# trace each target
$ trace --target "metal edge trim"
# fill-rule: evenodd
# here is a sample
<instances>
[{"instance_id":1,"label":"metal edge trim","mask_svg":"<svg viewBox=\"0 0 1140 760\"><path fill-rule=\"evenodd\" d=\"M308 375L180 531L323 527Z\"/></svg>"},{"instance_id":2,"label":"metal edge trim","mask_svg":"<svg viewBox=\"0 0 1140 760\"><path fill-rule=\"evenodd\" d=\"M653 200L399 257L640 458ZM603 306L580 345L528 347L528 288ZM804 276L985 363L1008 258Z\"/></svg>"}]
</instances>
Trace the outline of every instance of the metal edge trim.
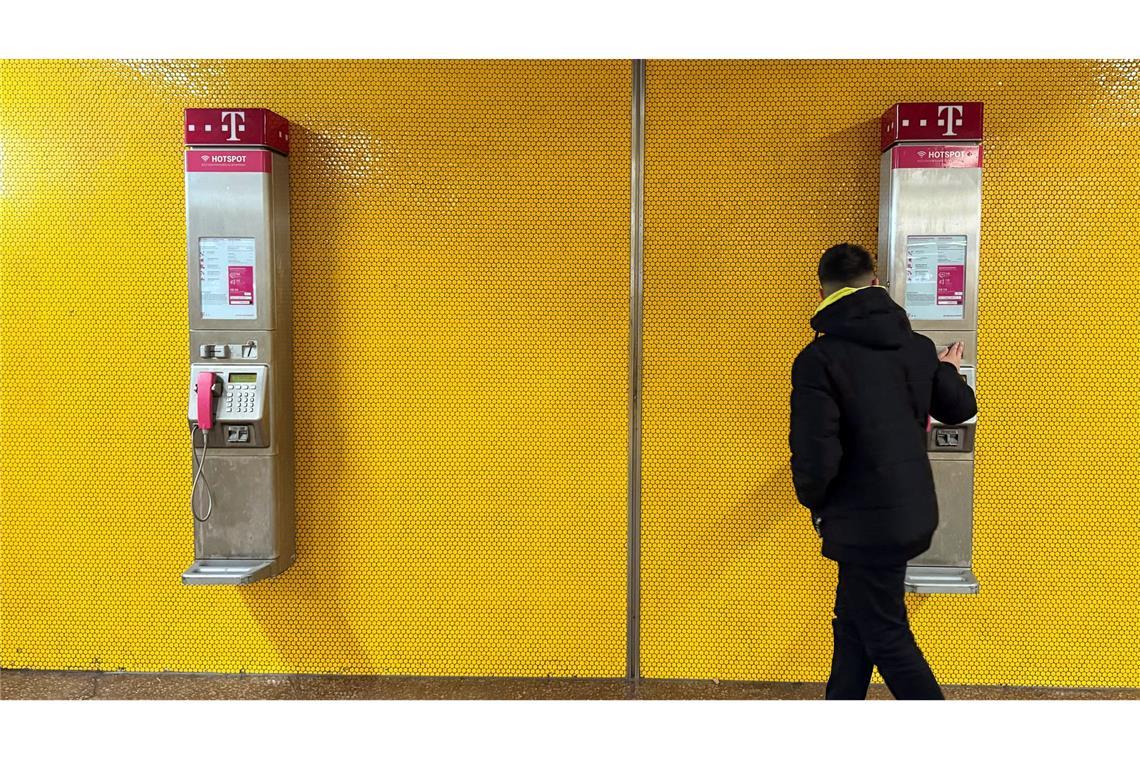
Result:
<instances>
[{"instance_id":1,"label":"metal edge trim","mask_svg":"<svg viewBox=\"0 0 1140 760\"><path fill-rule=\"evenodd\" d=\"M643 300L643 257L644 207L643 203L646 65L645 59L635 59L631 61L630 224L629 380L628 486L627 519L627 628L626 677L635 680L640 678L640 657L641 461Z\"/></svg>"}]
</instances>

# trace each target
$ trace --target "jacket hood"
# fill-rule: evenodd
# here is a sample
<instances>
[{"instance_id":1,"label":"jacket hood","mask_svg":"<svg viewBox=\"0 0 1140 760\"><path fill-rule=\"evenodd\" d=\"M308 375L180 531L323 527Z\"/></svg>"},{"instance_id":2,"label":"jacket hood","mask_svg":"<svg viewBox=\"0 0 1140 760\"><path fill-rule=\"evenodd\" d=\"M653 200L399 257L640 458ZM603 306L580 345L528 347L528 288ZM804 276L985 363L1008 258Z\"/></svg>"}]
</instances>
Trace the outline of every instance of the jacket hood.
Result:
<instances>
[{"instance_id":1,"label":"jacket hood","mask_svg":"<svg viewBox=\"0 0 1140 760\"><path fill-rule=\"evenodd\" d=\"M811 327L816 331L876 348L890 349L902 347L911 335L911 326L904 310L892 300L886 289L878 286L873 286L852 290L821 307L810 321Z\"/></svg>"}]
</instances>

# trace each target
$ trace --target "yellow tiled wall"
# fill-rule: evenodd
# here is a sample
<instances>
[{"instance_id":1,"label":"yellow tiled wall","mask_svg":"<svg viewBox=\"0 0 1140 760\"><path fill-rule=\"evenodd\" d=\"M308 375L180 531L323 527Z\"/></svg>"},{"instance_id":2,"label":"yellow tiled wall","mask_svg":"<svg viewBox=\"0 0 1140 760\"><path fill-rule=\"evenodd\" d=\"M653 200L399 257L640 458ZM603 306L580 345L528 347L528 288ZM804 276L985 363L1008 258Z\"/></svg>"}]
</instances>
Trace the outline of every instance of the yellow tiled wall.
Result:
<instances>
[{"instance_id":1,"label":"yellow tiled wall","mask_svg":"<svg viewBox=\"0 0 1140 760\"><path fill-rule=\"evenodd\" d=\"M630 80L628 62L10 61L0 63L0 607L0 666L9 667L209 671L618 676L624 673ZM183 107L270 107L294 122L291 159L298 528L298 563L282 577L245 588L181 587L179 575L193 559L189 443L185 420L188 356L182 161Z\"/></svg>"},{"instance_id":2,"label":"yellow tiled wall","mask_svg":"<svg viewBox=\"0 0 1140 760\"><path fill-rule=\"evenodd\" d=\"M0 666L147 670L617 676L624 672L630 70L628 62L0 61ZM642 674L653 677L821 680L827 675L833 573L792 494L787 467L788 367L809 336L815 259L825 246L844 239L875 247L879 113L897 100L966 98L986 101L975 550L980 596L911 598L918 638L945 682L1139 686L1140 448L1140 258L1131 251L1140 228L1140 64L1111 62L649 62L647 111ZM187 322L181 160L181 110L184 106L269 106L293 120L292 187L299 561L282 578L239 589L181 587L178 576L192 558L185 392Z\"/></svg>"},{"instance_id":3,"label":"yellow tiled wall","mask_svg":"<svg viewBox=\"0 0 1140 760\"><path fill-rule=\"evenodd\" d=\"M875 249L878 205L878 116L894 101L948 99L986 102L981 262L974 569L981 582L981 595L911 597L910 608L919 641L939 678L950 683L1140 687L1140 253L1140 62L650 61L647 81L643 477L643 673L655 677L819 681L828 673L835 566L818 555L818 542L791 488L787 444L789 369L796 352L812 338L808 323L816 302L815 264L825 247L846 240Z\"/></svg>"}]
</instances>

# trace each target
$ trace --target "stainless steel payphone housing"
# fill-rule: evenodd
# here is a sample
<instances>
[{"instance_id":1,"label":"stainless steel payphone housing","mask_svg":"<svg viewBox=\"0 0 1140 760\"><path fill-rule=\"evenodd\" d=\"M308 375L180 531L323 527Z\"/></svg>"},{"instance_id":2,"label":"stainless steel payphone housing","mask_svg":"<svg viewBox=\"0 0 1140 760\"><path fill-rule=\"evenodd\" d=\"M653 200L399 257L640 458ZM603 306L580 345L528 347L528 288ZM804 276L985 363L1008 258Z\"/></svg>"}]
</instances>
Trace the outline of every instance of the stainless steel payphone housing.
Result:
<instances>
[{"instance_id":1,"label":"stainless steel payphone housing","mask_svg":"<svg viewBox=\"0 0 1140 760\"><path fill-rule=\"evenodd\" d=\"M982 104L974 102L899 103L887 110L881 121L881 148L878 277L896 301L906 309L914 330L931 338L939 349L959 341L965 346L961 373L963 381L975 388L977 369L977 319L982 171ZM940 520L930 549L909 563L906 579L907 591L922 593L977 593L980 585L972 570L972 545L975 419L950 427L932 419L927 437L938 500Z\"/></svg>"},{"instance_id":2,"label":"stainless steel payphone housing","mask_svg":"<svg viewBox=\"0 0 1140 760\"><path fill-rule=\"evenodd\" d=\"M295 559L293 462L291 294L288 121L265 109L187 109L185 123L187 270L189 289L189 424L194 431L199 424L198 379L211 372L216 381L210 401L213 425L204 438L194 434L194 468L201 467L202 481L193 488L195 562L182 575L183 584L228 585L249 583L284 572Z\"/></svg>"}]
</instances>

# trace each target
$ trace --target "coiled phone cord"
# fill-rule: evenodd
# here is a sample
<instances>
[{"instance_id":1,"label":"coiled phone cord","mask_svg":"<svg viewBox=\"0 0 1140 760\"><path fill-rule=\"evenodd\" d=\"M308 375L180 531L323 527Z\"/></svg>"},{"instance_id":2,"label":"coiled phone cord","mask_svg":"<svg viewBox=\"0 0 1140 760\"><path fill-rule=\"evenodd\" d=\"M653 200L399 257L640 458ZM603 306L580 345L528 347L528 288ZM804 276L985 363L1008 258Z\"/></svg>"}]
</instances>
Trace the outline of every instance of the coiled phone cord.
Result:
<instances>
[{"instance_id":1,"label":"coiled phone cord","mask_svg":"<svg viewBox=\"0 0 1140 760\"><path fill-rule=\"evenodd\" d=\"M200 428L196 423L192 428L192 451L196 465L192 485L190 500L191 511L198 522L206 522L210 517L213 507L213 498L212 491L203 470L208 448L208 431ZM207 508L205 516L200 517L195 507L195 497L199 480L202 482L207 494ZM200 460L197 453L197 448L194 444L194 436L199 430L202 434L202 454Z\"/></svg>"}]
</instances>

